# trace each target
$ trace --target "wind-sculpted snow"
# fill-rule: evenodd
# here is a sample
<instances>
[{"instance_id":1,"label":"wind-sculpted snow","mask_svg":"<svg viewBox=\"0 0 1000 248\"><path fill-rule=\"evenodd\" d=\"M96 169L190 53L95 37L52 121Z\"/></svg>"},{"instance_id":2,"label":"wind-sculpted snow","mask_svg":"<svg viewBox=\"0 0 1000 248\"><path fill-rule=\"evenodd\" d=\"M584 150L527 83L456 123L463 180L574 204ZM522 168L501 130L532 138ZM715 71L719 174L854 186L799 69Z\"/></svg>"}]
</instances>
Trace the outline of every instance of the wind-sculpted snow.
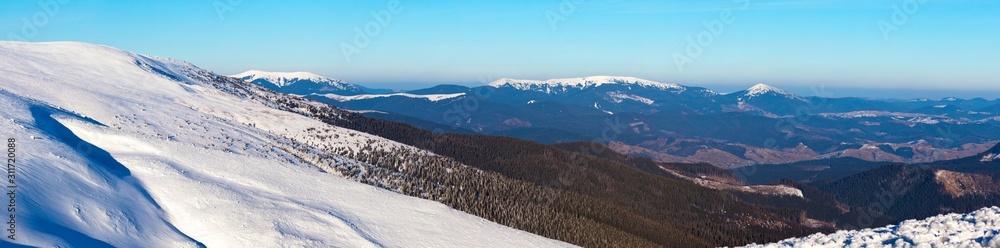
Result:
<instances>
[{"instance_id":1,"label":"wind-sculpted snow","mask_svg":"<svg viewBox=\"0 0 1000 248\"><path fill-rule=\"evenodd\" d=\"M15 244L46 247L275 247L382 247L565 246L569 245L505 227L449 208L439 203L394 193L392 180L370 184L385 185L380 189L351 180L383 180L371 177L378 168L353 158L374 151L408 151L434 156L428 152L356 131L325 124L263 100L231 94L247 88L213 82L220 77L180 61L135 54L103 46L78 43L38 43L0 42L0 136L18 139L18 182L17 239L0 241L1 247Z\"/></svg>"},{"instance_id":2,"label":"wind-sculpted snow","mask_svg":"<svg viewBox=\"0 0 1000 248\"><path fill-rule=\"evenodd\" d=\"M766 245L750 245L745 247L911 247L1000 247L1000 206L982 209L968 214L953 214L941 215L921 220L908 220L896 225L878 228L855 231L841 231L830 234L816 234L806 237L789 239Z\"/></svg>"}]
</instances>

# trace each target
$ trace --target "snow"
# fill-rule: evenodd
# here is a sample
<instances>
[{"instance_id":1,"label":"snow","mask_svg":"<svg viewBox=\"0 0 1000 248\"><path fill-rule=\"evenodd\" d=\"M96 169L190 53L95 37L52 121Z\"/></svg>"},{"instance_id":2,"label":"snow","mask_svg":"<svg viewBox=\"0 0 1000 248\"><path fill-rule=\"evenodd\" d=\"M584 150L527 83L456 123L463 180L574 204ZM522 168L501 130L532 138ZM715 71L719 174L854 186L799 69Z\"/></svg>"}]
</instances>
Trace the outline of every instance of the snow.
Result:
<instances>
[{"instance_id":1,"label":"snow","mask_svg":"<svg viewBox=\"0 0 1000 248\"><path fill-rule=\"evenodd\" d=\"M792 196L800 198L804 198L802 191L796 188L785 185L736 185L720 181L702 178L690 177L673 170L660 166L662 170L675 176L686 180L707 188L722 190L729 190L768 195L779 195Z\"/></svg>"},{"instance_id":2,"label":"snow","mask_svg":"<svg viewBox=\"0 0 1000 248\"><path fill-rule=\"evenodd\" d=\"M861 118L881 118L888 117L907 125L914 126L917 124L926 124L933 125L941 123L957 124L961 125L975 123L983 123L1000 120L1000 118L988 118L976 121L972 121L961 119L957 120L943 115L935 115L916 113L890 112L888 111L873 111L868 110L864 111L857 111L838 113L821 113L817 115L832 119L833 117L846 119Z\"/></svg>"},{"instance_id":3,"label":"snow","mask_svg":"<svg viewBox=\"0 0 1000 248\"><path fill-rule=\"evenodd\" d=\"M460 97L465 95L467 93L441 94L433 94L421 95L405 93L394 93L392 94L366 94L349 96L345 96L333 94L322 94L322 96L338 101L343 102L349 101L364 100L376 98L399 96L403 97L414 98L420 98L428 100L433 102Z\"/></svg>"},{"instance_id":4,"label":"snow","mask_svg":"<svg viewBox=\"0 0 1000 248\"><path fill-rule=\"evenodd\" d=\"M625 100L630 100L642 103L648 105L652 105L656 102L651 99L633 94L628 94L616 91L614 92L608 92L606 99L612 102L617 103L621 103Z\"/></svg>"},{"instance_id":5,"label":"snow","mask_svg":"<svg viewBox=\"0 0 1000 248\"><path fill-rule=\"evenodd\" d=\"M250 70L245 72L230 76L232 77L239 78L248 81L263 80L272 84L278 87L286 87L301 81L310 81L320 84L324 84L336 87L339 89L355 88L353 86L340 80L325 77L309 72L270 72L255 70Z\"/></svg>"},{"instance_id":6,"label":"snow","mask_svg":"<svg viewBox=\"0 0 1000 248\"><path fill-rule=\"evenodd\" d=\"M607 114L611 115L615 114L613 112L601 109L601 108L597 102L595 102L594 105L593 105L595 109L600 110L603 112Z\"/></svg>"},{"instance_id":7,"label":"snow","mask_svg":"<svg viewBox=\"0 0 1000 248\"><path fill-rule=\"evenodd\" d=\"M591 88L609 84L634 85L645 87L655 88L663 90L673 90L677 93L684 91L686 87L676 84L661 83L649 80L632 77L608 76L589 76L591 77L573 78L568 78L541 80L529 80L504 78L493 81L488 85L496 88L505 87L511 87L521 90L531 90L552 93L553 89L560 91L565 91L572 88L577 89Z\"/></svg>"},{"instance_id":8,"label":"snow","mask_svg":"<svg viewBox=\"0 0 1000 248\"><path fill-rule=\"evenodd\" d=\"M746 92L742 95L750 99L763 95L768 94L777 94L785 97L791 99L803 99L798 97L792 93L766 84L757 84L746 90Z\"/></svg>"},{"instance_id":9,"label":"snow","mask_svg":"<svg viewBox=\"0 0 1000 248\"><path fill-rule=\"evenodd\" d=\"M984 156L980 161L981 162L985 162L1000 161L1000 154L989 153L985 155Z\"/></svg>"},{"instance_id":10,"label":"snow","mask_svg":"<svg viewBox=\"0 0 1000 248\"><path fill-rule=\"evenodd\" d=\"M917 117L930 116L925 114L909 113L882 111L865 110L861 111L855 111L839 113L820 113L819 115L825 117L853 118L864 118L887 117Z\"/></svg>"},{"instance_id":11,"label":"snow","mask_svg":"<svg viewBox=\"0 0 1000 248\"><path fill-rule=\"evenodd\" d=\"M881 126L882 123L878 122L866 121L863 121L859 122L859 124L867 126Z\"/></svg>"},{"instance_id":12,"label":"snow","mask_svg":"<svg viewBox=\"0 0 1000 248\"><path fill-rule=\"evenodd\" d=\"M289 140L319 143L306 129L330 129L341 138L325 140L324 145L356 149L371 142L376 149L417 149L356 131L333 126L218 90L197 76L207 72L184 62L126 52L111 47L69 42L43 43L0 42L0 123L0 137L18 137L18 167L17 244L46 247L151 247L248 247L271 246L352 247L460 247L493 246L534 247L566 246L570 245L499 225L440 204L351 181L332 173L320 172L318 163L288 146ZM329 155L342 164L361 163L338 155Z\"/></svg>"},{"instance_id":13,"label":"snow","mask_svg":"<svg viewBox=\"0 0 1000 248\"><path fill-rule=\"evenodd\" d=\"M752 244L744 247L869 247L1000 247L1000 207L989 207L967 214L949 214L932 217L922 220L907 220L899 224L878 228L849 231L840 231L830 234L815 234L805 237L788 239L774 243L765 245Z\"/></svg>"},{"instance_id":14,"label":"snow","mask_svg":"<svg viewBox=\"0 0 1000 248\"><path fill-rule=\"evenodd\" d=\"M387 112L375 110L345 110L347 111L355 113L364 114L369 113L386 114L390 114Z\"/></svg>"},{"instance_id":15,"label":"snow","mask_svg":"<svg viewBox=\"0 0 1000 248\"><path fill-rule=\"evenodd\" d=\"M935 119L932 117L915 117L908 120L906 121L908 122L926 124L932 125L940 123L940 121Z\"/></svg>"},{"instance_id":16,"label":"snow","mask_svg":"<svg viewBox=\"0 0 1000 248\"><path fill-rule=\"evenodd\" d=\"M865 144L859 149L864 150L880 150L881 148L877 147L881 144Z\"/></svg>"},{"instance_id":17,"label":"snow","mask_svg":"<svg viewBox=\"0 0 1000 248\"><path fill-rule=\"evenodd\" d=\"M159 202L173 224L182 232L210 247L235 245L245 247L271 243L289 246L335 246L368 247L401 246L427 247L445 244L458 247L469 247L495 242L504 242L516 246L558 245L557 243L538 238L521 241L519 236L523 234L454 210L436 202L421 200L321 173L307 167L276 165L270 160L202 149L175 142L150 140L144 141L79 122L65 124L83 139L107 150L118 160L133 171L135 177L146 185L151 196ZM492 232L499 232L500 235L482 236ZM482 241L465 237L483 237ZM145 147L140 150L133 147Z\"/></svg>"}]
</instances>

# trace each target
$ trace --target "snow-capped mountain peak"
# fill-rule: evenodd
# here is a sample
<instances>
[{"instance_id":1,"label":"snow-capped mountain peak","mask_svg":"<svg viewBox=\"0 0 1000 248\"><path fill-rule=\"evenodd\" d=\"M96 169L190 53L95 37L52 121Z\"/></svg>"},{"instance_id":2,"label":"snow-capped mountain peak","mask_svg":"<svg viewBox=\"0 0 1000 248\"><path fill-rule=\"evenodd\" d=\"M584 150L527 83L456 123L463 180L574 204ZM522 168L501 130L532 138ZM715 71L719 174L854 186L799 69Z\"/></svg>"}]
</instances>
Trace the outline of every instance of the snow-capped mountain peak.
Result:
<instances>
[{"instance_id":1,"label":"snow-capped mountain peak","mask_svg":"<svg viewBox=\"0 0 1000 248\"><path fill-rule=\"evenodd\" d=\"M765 95L776 95L791 99L801 99L801 98L792 93L770 85L764 84L758 84L749 88L740 95L748 99Z\"/></svg>"},{"instance_id":2,"label":"snow-capped mountain peak","mask_svg":"<svg viewBox=\"0 0 1000 248\"><path fill-rule=\"evenodd\" d=\"M512 87L521 90L535 90L549 92L556 90L563 91L570 88L577 88L579 89L597 87L603 85L631 85L646 87L656 88L664 90L677 90L682 91L687 88L678 84L666 83L662 83L649 80L632 77L610 76L589 76L591 77L554 79L542 80L530 80L503 78L493 81L488 85L496 88L507 87Z\"/></svg>"},{"instance_id":3,"label":"snow-capped mountain peak","mask_svg":"<svg viewBox=\"0 0 1000 248\"><path fill-rule=\"evenodd\" d=\"M359 87L341 80L329 78L308 72L271 72L255 70L250 70L242 73L229 76L237 78L285 93L299 94L322 93L353 94L357 94L363 92Z\"/></svg>"},{"instance_id":4,"label":"snow-capped mountain peak","mask_svg":"<svg viewBox=\"0 0 1000 248\"><path fill-rule=\"evenodd\" d=\"M769 93L774 93L784 95L792 95L792 94L776 87L765 84L758 84L753 86L747 90L746 95L751 96L757 96Z\"/></svg>"},{"instance_id":5,"label":"snow-capped mountain peak","mask_svg":"<svg viewBox=\"0 0 1000 248\"><path fill-rule=\"evenodd\" d=\"M332 86L344 85L348 84L341 80L333 79L309 72L271 72L255 70L250 70L245 72L230 76L247 81L264 80L278 87L285 87L301 81L309 81L321 84L334 85Z\"/></svg>"}]
</instances>

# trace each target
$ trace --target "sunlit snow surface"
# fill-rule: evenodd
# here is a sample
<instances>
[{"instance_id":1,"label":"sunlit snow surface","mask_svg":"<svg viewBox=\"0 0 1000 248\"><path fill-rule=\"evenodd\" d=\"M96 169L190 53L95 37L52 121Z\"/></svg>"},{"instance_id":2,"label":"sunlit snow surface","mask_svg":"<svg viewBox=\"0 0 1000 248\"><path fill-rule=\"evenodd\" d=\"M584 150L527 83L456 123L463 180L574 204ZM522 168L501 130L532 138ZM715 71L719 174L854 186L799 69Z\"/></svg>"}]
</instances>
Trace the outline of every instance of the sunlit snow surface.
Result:
<instances>
[{"instance_id":1,"label":"sunlit snow surface","mask_svg":"<svg viewBox=\"0 0 1000 248\"><path fill-rule=\"evenodd\" d=\"M968 214L953 214L941 215L921 220L908 220L897 225L857 231L842 231L826 235L822 234L816 234L806 237L789 239L766 245L750 245L745 247L910 247L1000 247L1000 206L982 209Z\"/></svg>"},{"instance_id":2,"label":"sunlit snow surface","mask_svg":"<svg viewBox=\"0 0 1000 248\"><path fill-rule=\"evenodd\" d=\"M484 246L529 247L569 246L567 244L506 227L449 208L440 203L409 197L320 172L316 167L282 149L276 142L284 136L308 141L308 128L331 128L343 138L327 142L332 146L359 148L362 143L373 142L379 147L414 148L351 130L336 127L221 92L184 72L202 70L184 62L129 53L108 47L78 43L34 43L0 42L0 138L17 138L18 150L17 244L46 247L201 247L480 247ZM0 239L0 247L11 246L9 239Z\"/></svg>"}]
</instances>

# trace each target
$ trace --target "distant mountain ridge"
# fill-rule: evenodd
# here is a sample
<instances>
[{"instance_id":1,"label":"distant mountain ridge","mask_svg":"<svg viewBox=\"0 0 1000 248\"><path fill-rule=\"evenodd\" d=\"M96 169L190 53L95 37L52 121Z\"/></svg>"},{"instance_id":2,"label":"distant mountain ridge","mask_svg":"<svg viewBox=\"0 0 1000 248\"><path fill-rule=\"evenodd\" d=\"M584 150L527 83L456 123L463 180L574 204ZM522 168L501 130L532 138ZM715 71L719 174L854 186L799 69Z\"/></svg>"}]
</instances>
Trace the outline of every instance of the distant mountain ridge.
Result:
<instances>
[{"instance_id":1,"label":"distant mountain ridge","mask_svg":"<svg viewBox=\"0 0 1000 248\"><path fill-rule=\"evenodd\" d=\"M577 88L581 89L585 88L596 87L607 84L649 87L661 89L682 90L687 88L678 84L661 83L649 80L632 77L608 76L591 76L580 78L569 78L542 80L529 80L504 78L491 82L489 86L498 88L505 87L510 87L522 90L530 90L543 91L549 93L553 92L552 89L561 89L564 91L568 88Z\"/></svg>"},{"instance_id":2,"label":"distant mountain ridge","mask_svg":"<svg viewBox=\"0 0 1000 248\"><path fill-rule=\"evenodd\" d=\"M480 133L524 138L546 143L607 139L631 146L642 147L646 155L661 158L660 162L706 162L725 167L736 167L754 164L778 164L834 157L852 157L873 161L918 163L961 158L980 152L1000 139L1000 111L984 111L1000 104L998 100L948 98L933 100L886 101L861 98L830 98L798 95L768 84L757 84L744 90L723 94L704 88L623 76L591 76L587 77L536 80L501 78L482 86L443 85L391 94L299 92L310 99L358 111L378 111L412 117L399 120L420 120L419 126L431 122ZM628 128L610 128L617 133L608 136L608 121ZM866 145L892 147L872 150L862 149ZM796 149L801 143L811 149Z\"/></svg>"},{"instance_id":3,"label":"distant mountain ridge","mask_svg":"<svg viewBox=\"0 0 1000 248\"><path fill-rule=\"evenodd\" d=\"M333 79L308 72L270 72L255 70L251 70L242 73L230 76L237 78L283 93L303 95L316 93L321 94L355 95L365 93L365 91L360 87L341 80Z\"/></svg>"}]
</instances>

